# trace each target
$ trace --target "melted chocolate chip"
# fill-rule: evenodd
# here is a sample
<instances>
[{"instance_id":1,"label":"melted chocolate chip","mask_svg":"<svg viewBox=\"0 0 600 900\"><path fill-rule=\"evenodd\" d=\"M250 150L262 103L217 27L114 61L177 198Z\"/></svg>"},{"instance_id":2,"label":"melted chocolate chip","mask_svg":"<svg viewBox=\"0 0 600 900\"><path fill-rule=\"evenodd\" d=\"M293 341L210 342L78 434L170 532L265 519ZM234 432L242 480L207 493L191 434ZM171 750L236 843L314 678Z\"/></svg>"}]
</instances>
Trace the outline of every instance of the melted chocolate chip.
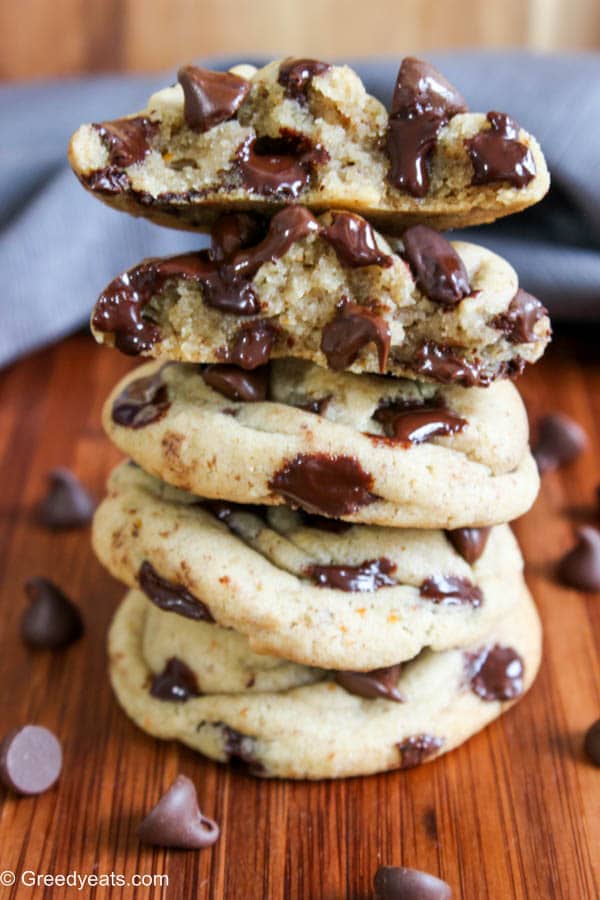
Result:
<instances>
[{"instance_id":1,"label":"melted chocolate chip","mask_svg":"<svg viewBox=\"0 0 600 900\"><path fill-rule=\"evenodd\" d=\"M427 734L423 734L410 737L397 745L400 755L400 769L412 768L420 764L439 750L444 744L444 740Z\"/></svg>"},{"instance_id":2,"label":"melted chocolate chip","mask_svg":"<svg viewBox=\"0 0 600 900\"><path fill-rule=\"evenodd\" d=\"M584 592L595 592L600 591L600 530L590 526L585 526L578 529L577 534L578 541L573 548L564 555L558 566L558 574L561 581L568 586Z\"/></svg>"},{"instance_id":3,"label":"melted chocolate chip","mask_svg":"<svg viewBox=\"0 0 600 900\"><path fill-rule=\"evenodd\" d=\"M404 253L417 284L430 300L449 306L454 306L472 292L467 272L462 260L449 242L439 233L432 229L422 225L417 225L404 232L403 237Z\"/></svg>"},{"instance_id":4,"label":"melted chocolate chip","mask_svg":"<svg viewBox=\"0 0 600 900\"><path fill-rule=\"evenodd\" d=\"M538 338L534 329L537 322L547 315L547 311L539 300L521 289L518 289L506 312L495 317L491 322L491 326L504 333L508 341L514 344L535 342Z\"/></svg>"},{"instance_id":5,"label":"melted chocolate chip","mask_svg":"<svg viewBox=\"0 0 600 900\"><path fill-rule=\"evenodd\" d=\"M459 432L467 425L467 421L444 407L434 400L433 402L418 404L386 402L379 406L373 415L373 419L382 424L387 437L395 441L413 444L418 444L428 441L437 436L445 436Z\"/></svg>"},{"instance_id":6,"label":"melted chocolate chip","mask_svg":"<svg viewBox=\"0 0 600 900\"><path fill-rule=\"evenodd\" d=\"M150 688L150 694L157 699L174 702L186 702L190 697L201 696L195 675L185 663L176 657L171 657L166 663L163 672L153 676Z\"/></svg>"},{"instance_id":7,"label":"melted chocolate chip","mask_svg":"<svg viewBox=\"0 0 600 900\"><path fill-rule=\"evenodd\" d=\"M468 669L472 691L486 701L504 701L513 699L521 695L523 688L524 663L521 657L513 648L496 644L467 657Z\"/></svg>"},{"instance_id":8,"label":"melted chocolate chip","mask_svg":"<svg viewBox=\"0 0 600 900\"><path fill-rule=\"evenodd\" d=\"M362 348L371 343L376 344L380 371L385 373L391 340L390 328L386 321L371 310L350 302L341 302L335 318L325 325L322 331L321 349L327 359L328 365L335 370L343 370L353 364Z\"/></svg>"},{"instance_id":9,"label":"melted chocolate chip","mask_svg":"<svg viewBox=\"0 0 600 900\"><path fill-rule=\"evenodd\" d=\"M376 559L368 560L357 566L343 565L325 565L311 564L305 570L305 574L314 581L317 586L330 588L347 592L372 592L381 588L398 584L392 576L398 566L385 557Z\"/></svg>"},{"instance_id":10,"label":"melted chocolate chip","mask_svg":"<svg viewBox=\"0 0 600 900\"><path fill-rule=\"evenodd\" d=\"M464 528L449 530L445 532L448 539L454 548L468 563L472 565L480 558L484 551L491 531L491 527L484 527L480 528Z\"/></svg>"},{"instance_id":11,"label":"melted chocolate chip","mask_svg":"<svg viewBox=\"0 0 600 900\"><path fill-rule=\"evenodd\" d=\"M279 327L270 320L258 319L242 325L235 336L233 345L219 352L223 359L246 370L252 370L267 364L270 358L271 350L279 333Z\"/></svg>"},{"instance_id":12,"label":"melted chocolate chip","mask_svg":"<svg viewBox=\"0 0 600 900\"><path fill-rule=\"evenodd\" d=\"M220 123L234 117L250 90L250 84L247 80L229 72L216 72L189 64L178 71L178 80L184 92L184 117L188 128L198 132L205 132Z\"/></svg>"},{"instance_id":13,"label":"melted chocolate chip","mask_svg":"<svg viewBox=\"0 0 600 900\"><path fill-rule=\"evenodd\" d=\"M575 460L585 449L587 445L587 438L586 434L578 423L562 413L551 413L541 419L538 426L538 438L532 452L541 474L554 470Z\"/></svg>"},{"instance_id":14,"label":"melted chocolate chip","mask_svg":"<svg viewBox=\"0 0 600 900\"><path fill-rule=\"evenodd\" d=\"M474 608L479 607L483 600L482 590L467 579L457 576L449 576L442 575L426 578L419 587L420 596L442 606L450 606L470 604Z\"/></svg>"},{"instance_id":15,"label":"melted chocolate chip","mask_svg":"<svg viewBox=\"0 0 600 900\"><path fill-rule=\"evenodd\" d=\"M210 612L208 606L193 595L182 585L171 582L161 577L146 559L141 565L138 574L139 587L154 604L164 611L173 612L194 620L209 622L215 621Z\"/></svg>"},{"instance_id":16,"label":"melted chocolate chip","mask_svg":"<svg viewBox=\"0 0 600 900\"><path fill-rule=\"evenodd\" d=\"M482 185L506 181L518 188L526 186L536 176L536 167L530 148L518 141L519 127L515 120L503 113L489 112L486 116L492 128L480 132L464 142L473 166L472 185Z\"/></svg>"},{"instance_id":17,"label":"melted chocolate chip","mask_svg":"<svg viewBox=\"0 0 600 900\"><path fill-rule=\"evenodd\" d=\"M415 371L436 381L447 384L459 384L469 388L476 385L485 386L491 381L490 377L482 371L478 361L470 362L455 352L455 348L428 341L423 344L415 354L412 364Z\"/></svg>"},{"instance_id":18,"label":"melted chocolate chip","mask_svg":"<svg viewBox=\"0 0 600 900\"><path fill-rule=\"evenodd\" d=\"M84 526L89 523L92 517L95 504L88 492L70 470L62 467L51 470L49 474L49 490L39 507L38 514L41 524L50 529L76 528Z\"/></svg>"},{"instance_id":19,"label":"melted chocolate chip","mask_svg":"<svg viewBox=\"0 0 600 900\"><path fill-rule=\"evenodd\" d=\"M156 292L162 289L165 281L174 275L167 273L164 261L154 260L146 260L130 270L118 276L107 286L96 302L92 318L93 327L100 332L114 334L115 345L121 352L131 355L149 352L161 338L160 330L156 324L143 315L144 308Z\"/></svg>"},{"instance_id":20,"label":"melted chocolate chip","mask_svg":"<svg viewBox=\"0 0 600 900\"><path fill-rule=\"evenodd\" d=\"M52 582L45 578L35 577L28 580L25 585L25 591L30 603L21 620L21 637L26 644L37 649L59 649L67 646L79 639L83 633L84 628L81 614L77 606Z\"/></svg>"},{"instance_id":21,"label":"melted chocolate chip","mask_svg":"<svg viewBox=\"0 0 600 900\"><path fill-rule=\"evenodd\" d=\"M93 126L97 131L108 150L110 167L125 168L142 161L150 150L150 141L157 131L158 126L147 118L141 117L127 118L100 123ZM97 170L103 173L107 170Z\"/></svg>"},{"instance_id":22,"label":"melted chocolate chip","mask_svg":"<svg viewBox=\"0 0 600 900\"><path fill-rule=\"evenodd\" d=\"M336 682L344 689L350 693L366 699L375 699L382 698L398 702L403 702L404 698L398 689L397 684L403 667L401 663L389 667L373 670L369 672L337 671L334 677Z\"/></svg>"},{"instance_id":23,"label":"melted chocolate chip","mask_svg":"<svg viewBox=\"0 0 600 900\"><path fill-rule=\"evenodd\" d=\"M5 736L0 745L0 779L6 787L21 795L37 795L47 790L55 784L61 772L63 759L61 744L53 733L44 727L33 725L27 725L14 730Z\"/></svg>"},{"instance_id":24,"label":"melted chocolate chip","mask_svg":"<svg viewBox=\"0 0 600 900\"><path fill-rule=\"evenodd\" d=\"M414 197L425 197L429 188L429 164L440 130L454 115L467 109L464 99L454 87L435 69L427 63L413 58L405 58L401 64L396 81L390 114L386 146L391 165L388 179L394 187L409 191Z\"/></svg>"},{"instance_id":25,"label":"melted chocolate chip","mask_svg":"<svg viewBox=\"0 0 600 900\"><path fill-rule=\"evenodd\" d=\"M221 724L224 738L224 749L229 763L240 763L252 773L259 774L265 771L263 764L255 757L255 739L236 730L228 726Z\"/></svg>"},{"instance_id":26,"label":"melted chocolate chip","mask_svg":"<svg viewBox=\"0 0 600 900\"><path fill-rule=\"evenodd\" d=\"M126 173L114 166L107 166L96 170L84 176L79 176L82 182L90 191L111 195L121 193L129 189L130 185L129 179Z\"/></svg>"},{"instance_id":27,"label":"melted chocolate chip","mask_svg":"<svg viewBox=\"0 0 600 900\"><path fill-rule=\"evenodd\" d=\"M268 385L268 367L259 368L249 372L231 365L210 365L205 367L201 374L205 383L224 396L231 400L245 402L261 402L267 399Z\"/></svg>"},{"instance_id":28,"label":"melted chocolate chip","mask_svg":"<svg viewBox=\"0 0 600 900\"><path fill-rule=\"evenodd\" d=\"M587 730L584 741L584 749L588 757L596 766L600 766L600 720L598 720Z\"/></svg>"},{"instance_id":29,"label":"melted chocolate chip","mask_svg":"<svg viewBox=\"0 0 600 900\"><path fill-rule=\"evenodd\" d=\"M237 156L237 166L243 186L248 191L263 194L271 194L291 198L297 198L305 187L310 183L314 168L329 161L329 155L321 145L314 146L307 137L288 131L278 138L265 137L248 139L239 148Z\"/></svg>"},{"instance_id":30,"label":"melted chocolate chip","mask_svg":"<svg viewBox=\"0 0 600 900\"><path fill-rule=\"evenodd\" d=\"M375 900L451 900L452 893L449 884L427 873L418 870L400 867L383 866L378 869L374 880Z\"/></svg>"},{"instance_id":31,"label":"melted chocolate chip","mask_svg":"<svg viewBox=\"0 0 600 900\"><path fill-rule=\"evenodd\" d=\"M186 849L197 849L207 847L215 843L220 833L219 826L212 820L202 815L199 808L196 789L192 781L186 776L180 774L155 806L138 827L137 834L140 842L153 846Z\"/></svg>"},{"instance_id":32,"label":"melted chocolate chip","mask_svg":"<svg viewBox=\"0 0 600 900\"><path fill-rule=\"evenodd\" d=\"M332 246L341 264L353 268L376 265L383 267L390 267L393 263L393 257L379 250L372 226L360 216L349 212L334 212L332 216L332 223L323 229L322 235Z\"/></svg>"},{"instance_id":33,"label":"melted chocolate chip","mask_svg":"<svg viewBox=\"0 0 600 900\"><path fill-rule=\"evenodd\" d=\"M297 402L293 404L296 408L319 415L324 415L328 405L333 395L328 395L324 397L312 399L305 402Z\"/></svg>"},{"instance_id":34,"label":"melted chocolate chip","mask_svg":"<svg viewBox=\"0 0 600 900\"><path fill-rule=\"evenodd\" d=\"M137 429L145 427L160 420L165 416L171 405L169 398L167 385L162 380L163 367L151 376L143 377L130 382L115 400L112 409L112 418L115 423L121 426Z\"/></svg>"},{"instance_id":35,"label":"melted chocolate chip","mask_svg":"<svg viewBox=\"0 0 600 900\"><path fill-rule=\"evenodd\" d=\"M355 457L342 455L314 454L298 454L294 459L284 464L282 468L274 474L269 483L269 488L278 493L291 502L305 508L311 512L321 513L336 518L353 514L359 509L374 502L379 498L371 492L373 477L365 471Z\"/></svg>"},{"instance_id":36,"label":"melted chocolate chip","mask_svg":"<svg viewBox=\"0 0 600 900\"><path fill-rule=\"evenodd\" d=\"M314 77L322 75L331 69L331 64L312 59L300 59L288 58L281 63L279 70L278 83L284 87L286 96L301 103L306 103L308 89Z\"/></svg>"}]
</instances>

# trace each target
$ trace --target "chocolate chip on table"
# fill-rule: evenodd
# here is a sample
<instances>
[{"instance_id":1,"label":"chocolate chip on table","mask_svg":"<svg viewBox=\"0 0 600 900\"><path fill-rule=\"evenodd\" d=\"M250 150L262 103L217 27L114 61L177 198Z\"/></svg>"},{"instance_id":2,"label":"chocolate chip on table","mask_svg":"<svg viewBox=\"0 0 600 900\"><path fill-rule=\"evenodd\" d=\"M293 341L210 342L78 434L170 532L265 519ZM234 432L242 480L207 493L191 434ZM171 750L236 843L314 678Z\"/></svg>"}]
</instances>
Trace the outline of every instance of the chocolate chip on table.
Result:
<instances>
[{"instance_id":1,"label":"chocolate chip on table","mask_svg":"<svg viewBox=\"0 0 600 900\"><path fill-rule=\"evenodd\" d=\"M320 145L315 145L305 136L289 130L283 130L280 137L275 138L271 137L249 138L238 148L236 165L243 188L252 193L267 195L274 195L288 199L296 199L311 182L315 168L327 162L330 157L326 150Z\"/></svg>"},{"instance_id":2,"label":"chocolate chip on table","mask_svg":"<svg viewBox=\"0 0 600 900\"><path fill-rule=\"evenodd\" d=\"M171 582L159 575L149 561L144 560L141 565L137 576L139 587L156 606L165 611L176 613L190 619L212 623L215 621L207 605L192 594L183 585Z\"/></svg>"},{"instance_id":3,"label":"chocolate chip on table","mask_svg":"<svg viewBox=\"0 0 600 900\"><path fill-rule=\"evenodd\" d=\"M153 675L150 686L150 694L157 699L174 702L185 702L191 697L196 697L201 695L196 678L192 670L181 660L176 657L172 657L167 660L163 672Z\"/></svg>"},{"instance_id":4,"label":"chocolate chip on table","mask_svg":"<svg viewBox=\"0 0 600 900\"><path fill-rule=\"evenodd\" d=\"M62 767L62 751L61 744L53 733L44 727L33 725L27 725L14 730L4 737L0 745L0 779L5 786L21 795L34 795L44 792L54 785L60 775Z\"/></svg>"},{"instance_id":5,"label":"chocolate chip on table","mask_svg":"<svg viewBox=\"0 0 600 900\"><path fill-rule=\"evenodd\" d=\"M77 478L69 469L62 467L51 470L48 476L49 486L48 492L40 504L38 510L38 517L41 524L50 529L57 529L82 527L89 523L92 517L95 505L90 495Z\"/></svg>"},{"instance_id":6,"label":"chocolate chip on table","mask_svg":"<svg viewBox=\"0 0 600 900\"><path fill-rule=\"evenodd\" d=\"M322 328L321 349L327 360L329 367L335 370L343 370L353 364L362 348L373 342L377 349L380 372L385 373L391 341L390 329L387 321L368 308L349 302L341 302L334 318Z\"/></svg>"},{"instance_id":7,"label":"chocolate chip on table","mask_svg":"<svg viewBox=\"0 0 600 900\"><path fill-rule=\"evenodd\" d=\"M112 420L118 425L135 429L143 428L160 420L165 416L171 405L168 392L168 387L162 377L164 366L151 376L139 378L129 383L113 402L112 413Z\"/></svg>"},{"instance_id":8,"label":"chocolate chip on table","mask_svg":"<svg viewBox=\"0 0 600 900\"><path fill-rule=\"evenodd\" d=\"M331 64L314 59L294 58L287 58L279 66L278 83L284 87L286 96L301 103L307 103L307 92L313 78L324 74L331 69Z\"/></svg>"},{"instance_id":9,"label":"chocolate chip on table","mask_svg":"<svg viewBox=\"0 0 600 900\"><path fill-rule=\"evenodd\" d=\"M187 126L194 131L202 133L218 124L234 117L250 91L250 81L228 72L217 72L188 64L178 71L178 80L184 92L184 116Z\"/></svg>"},{"instance_id":10,"label":"chocolate chip on table","mask_svg":"<svg viewBox=\"0 0 600 900\"><path fill-rule=\"evenodd\" d=\"M248 372L235 366L223 364L221 365L209 365L204 368L201 373L204 382L215 390L229 399L239 402L261 402L267 400L268 384L268 367L261 367Z\"/></svg>"},{"instance_id":11,"label":"chocolate chip on table","mask_svg":"<svg viewBox=\"0 0 600 900\"><path fill-rule=\"evenodd\" d=\"M491 531L491 527L484 527L480 528L464 528L445 531L446 536L456 551L471 565L473 564L480 558L484 551Z\"/></svg>"},{"instance_id":12,"label":"chocolate chip on table","mask_svg":"<svg viewBox=\"0 0 600 900\"><path fill-rule=\"evenodd\" d=\"M568 586L584 592L595 592L600 591L600 531L592 526L582 526L577 531L577 542L574 547L563 556L558 565L557 572L560 580Z\"/></svg>"},{"instance_id":13,"label":"chocolate chip on table","mask_svg":"<svg viewBox=\"0 0 600 900\"><path fill-rule=\"evenodd\" d=\"M485 701L505 701L514 699L522 694L523 687L524 664L520 655L511 647L495 644L473 654L467 654L467 668L472 691Z\"/></svg>"},{"instance_id":14,"label":"chocolate chip on table","mask_svg":"<svg viewBox=\"0 0 600 900\"><path fill-rule=\"evenodd\" d=\"M466 140L465 144L473 166L472 185L482 185L507 181L512 187L521 188L529 184L536 174L536 168L532 153L528 146L518 140L519 126L517 122L505 113L491 111L486 115L491 127Z\"/></svg>"},{"instance_id":15,"label":"chocolate chip on table","mask_svg":"<svg viewBox=\"0 0 600 900\"><path fill-rule=\"evenodd\" d=\"M34 577L26 582L25 590L31 604L24 612L21 622L21 635L24 642L30 646L39 649L58 649L69 645L79 639L83 633L84 627L79 609L55 584L46 578Z\"/></svg>"},{"instance_id":16,"label":"chocolate chip on table","mask_svg":"<svg viewBox=\"0 0 600 900\"><path fill-rule=\"evenodd\" d=\"M344 455L314 454L300 454L286 463L272 476L268 487L281 495L293 505L297 505L310 512L338 518L352 514L364 506L372 503L379 499L371 490L373 483L373 476L366 472L355 457Z\"/></svg>"},{"instance_id":17,"label":"chocolate chip on table","mask_svg":"<svg viewBox=\"0 0 600 900\"><path fill-rule=\"evenodd\" d=\"M367 221L357 214L346 212L333 212L331 224L323 229L322 236L333 247L340 263L345 266L352 268L356 268L375 265L387 268L393 264L393 257L379 250L372 226Z\"/></svg>"},{"instance_id":18,"label":"chocolate chip on table","mask_svg":"<svg viewBox=\"0 0 600 900\"><path fill-rule=\"evenodd\" d=\"M382 866L377 870L374 881L375 900L450 900L452 893L450 886L445 882L427 873L414 869L391 866Z\"/></svg>"},{"instance_id":19,"label":"chocolate chip on table","mask_svg":"<svg viewBox=\"0 0 600 900\"><path fill-rule=\"evenodd\" d=\"M576 459L585 449L587 445L587 435L578 423L562 413L558 412L545 415L538 424L538 437L532 451L541 474L552 471Z\"/></svg>"},{"instance_id":20,"label":"chocolate chip on table","mask_svg":"<svg viewBox=\"0 0 600 900\"><path fill-rule=\"evenodd\" d=\"M212 820L204 816L199 809L197 793L194 783L187 776L180 774L155 806L138 827L137 834L141 843L162 847L169 847L183 849L197 849L210 846L216 842L220 833L219 826Z\"/></svg>"},{"instance_id":21,"label":"chocolate chip on table","mask_svg":"<svg viewBox=\"0 0 600 900\"><path fill-rule=\"evenodd\" d=\"M400 754L400 769L413 768L421 764L427 759L436 753L444 745L444 740L433 735L427 734L420 734L409 737L396 745Z\"/></svg>"},{"instance_id":22,"label":"chocolate chip on table","mask_svg":"<svg viewBox=\"0 0 600 900\"><path fill-rule=\"evenodd\" d=\"M397 566L386 557L368 560L356 566L346 565L324 565L312 564L305 568L305 573L317 586L330 588L347 592L372 592L381 588L396 585L396 579L391 576L396 570Z\"/></svg>"},{"instance_id":23,"label":"chocolate chip on table","mask_svg":"<svg viewBox=\"0 0 600 900\"><path fill-rule=\"evenodd\" d=\"M437 436L447 436L462 431L467 424L467 420L460 417L450 410L441 405L439 401L435 400L429 402L415 403L382 402L371 418L383 425L385 435L391 440L405 443L418 444L428 441Z\"/></svg>"},{"instance_id":24,"label":"chocolate chip on table","mask_svg":"<svg viewBox=\"0 0 600 900\"><path fill-rule=\"evenodd\" d=\"M340 671L335 673L334 678L338 685L348 692L365 699L375 699L382 698L397 702L403 702L404 698L398 689L397 684L403 667L402 663L391 666L366 672Z\"/></svg>"},{"instance_id":25,"label":"chocolate chip on table","mask_svg":"<svg viewBox=\"0 0 600 900\"><path fill-rule=\"evenodd\" d=\"M150 150L150 141L157 131L158 125L147 118L138 116L94 124L95 128L108 150L110 167L126 168L133 164L141 162Z\"/></svg>"},{"instance_id":26,"label":"chocolate chip on table","mask_svg":"<svg viewBox=\"0 0 600 900\"><path fill-rule=\"evenodd\" d=\"M460 256L445 237L433 229L422 225L417 225L406 230L403 235L404 254L418 286L430 300L448 306L454 306L471 293L471 286L466 268Z\"/></svg>"},{"instance_id":27,"label":"chocolate chip on table","mask_svg":"<svg viewBox=\"0 0 600 900\"><path fill-rule=\"evenodd\" d=\"M538 299L519 288L505 312L495 317L489 324L494 328L503 332L507 340L514 344L534 342L537 338L535 326L538 321L548 314L546 309Z\"/></svg>"},{"instance_id":28,"label":"chocolate chip on table","mask_svg":"<svg viewBox=\"0 0 600 900\"><path fill-rule=\"evenodd\" d=\"M483 595L481 589L465 578L457 576L450 576L441 575L429 577L420 584L419 592L422 597L442 606L451 606L468 604L475 608L479 607L483 601Z\"/></svg>"},{"instance_id":29,"label":"chocolate chip on table","mask_svg":"<svg viewBox=\"0 0 600 900\"><path fill-rule=\"evenodd\" d=\"M584 749L588 757L595 765L600 767L600 719L590 726L586 733L584 741Z\"/></svg>"}]
</instances>

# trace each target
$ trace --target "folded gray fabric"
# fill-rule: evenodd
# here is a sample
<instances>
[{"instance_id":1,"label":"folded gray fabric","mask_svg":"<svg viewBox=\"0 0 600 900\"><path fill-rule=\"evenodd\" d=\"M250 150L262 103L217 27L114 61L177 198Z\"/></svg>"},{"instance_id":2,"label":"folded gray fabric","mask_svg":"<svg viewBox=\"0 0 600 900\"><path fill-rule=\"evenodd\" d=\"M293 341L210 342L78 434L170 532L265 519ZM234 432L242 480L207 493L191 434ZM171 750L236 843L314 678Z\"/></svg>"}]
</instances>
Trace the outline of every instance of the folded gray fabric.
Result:
<instances>
[{"instance_id":1,"label":"folded gray fabric","mask_svg":"<svg viewBox=\"0 0 600 900\"><path fill-rule=\"evenodd\" d=\"M86 194L71 173L65 157L69 136L81 122L114 118L142 107L151 92L175 79L171 75L151 77L104 77L64 82L0 87L0 116L4 124L0 147L0 268L3 278L0 366L85 324L98 292L116 273L147 256L181 252L204 245L204 237L158 227L113 212ZM467 52L427 56L461 89L472 109L508 111L541 141L554 182L549 196L536 207L520 215L464 233L500 253L516 266L523 286L543 299L556 319L600 319L600 55L538 56L523 52L501 53ZM371 92L389 103L399 60L351 61ZM234 62L221 59L204 64L223 69Z\"/></svg>"}]
</instances>

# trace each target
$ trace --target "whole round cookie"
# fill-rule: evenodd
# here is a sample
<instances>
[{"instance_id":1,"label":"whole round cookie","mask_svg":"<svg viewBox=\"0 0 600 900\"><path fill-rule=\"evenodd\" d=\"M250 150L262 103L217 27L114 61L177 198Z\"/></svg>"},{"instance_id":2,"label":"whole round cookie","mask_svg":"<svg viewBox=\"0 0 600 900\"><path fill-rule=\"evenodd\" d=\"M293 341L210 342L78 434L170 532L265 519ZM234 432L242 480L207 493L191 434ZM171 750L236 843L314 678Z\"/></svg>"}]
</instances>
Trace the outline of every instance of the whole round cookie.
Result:
<instances>
[{"instance_id":1,"label":"whole round cookie","mask_svg":"<svg viewBox=\"0 0 600 900\"><path fill-rule=\"evenodd\" d=\"M510 615L494 625L494 629L475 643L439 653L427 649L403 666L394 681L395 698L359 695L355 684L334 681L324 673L320 682L291 689L258 693L217 693L197 697L179 671L174 690L159 682L144 657L143 640L147 602L138 592L131 592L116 614L109 635L110 675L118 700L129 717L147 732L162 739L177 739L214 760L243 763L253 774L265 777L312 779L345 777L419 765L454 748L494 719L529 688L540 664L541 634L537 611L522 582ZM173 645L174 660L179 648Z\"/></svg>"},{"instance_id":2,"label":"whole round cookie","mask_svg":"<svg viewBox=\"0 0 600 900\"><path fill-rule=\"evenodd\" d=\"M409 660L425 647L442 649L478 640L500 619L509 615L522 586L522 558L509 526L449 533L353 525L303 514L284 507L240 507L227 503L203 500L172 489L135 467L124 464L114 471L108 483L108 495L97 510L92 530L95 553L111 573L129 587L140 587L152 601L172 614L220 623L247 636L252 650L323 668L369 670Z\"/></svg>"},{"instance_id":3,"label":"whole round cookie","mask_svg":"<svg viewBox=\"0 0 600 900\"><path fill-rule=\"evenodd\" d=\"M149 472L170 483L201 496L227 499L241 503L277 505L286 501L318 513L357 522L398 527L451 528L489 525L509 521L528 511L540 485L537 468L528 450L528 420L519 394L510 382L499 382L486 389L428 384L401 379L331 372L301 360L275 360L269 367L248 374L231 367L203 369L195 365L150 363L125 376L104 405L103 422L111 441Z\"/></svg>"}]
</instances>

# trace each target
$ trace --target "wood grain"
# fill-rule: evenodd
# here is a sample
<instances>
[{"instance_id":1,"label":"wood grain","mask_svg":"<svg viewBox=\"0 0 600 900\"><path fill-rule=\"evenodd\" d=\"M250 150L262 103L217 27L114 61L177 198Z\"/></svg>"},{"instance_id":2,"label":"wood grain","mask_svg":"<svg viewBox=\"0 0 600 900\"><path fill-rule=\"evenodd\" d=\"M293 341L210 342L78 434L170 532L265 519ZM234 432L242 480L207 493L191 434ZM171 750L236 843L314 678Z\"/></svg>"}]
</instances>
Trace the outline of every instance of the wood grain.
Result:
<instances>
[{"instance_id":1,"label":"wood grain","mask_svg":"<svg viewBox=\"0 0 600 900\"><path fill-rule=\"evenodd\" d=\"M600 446L600 366L594 341L559 339L546 358L519 382L533 418L550 409L562 409L579 420L590 435L591 447L575 464L547 477L535 509L515 525L528 560L528 579L538 601L545 626L545 661L532 692L505 716L456 751L421 769L335 783L271 783L259 781L201 759L182 747L151 740L129 723L112 698L105 670L105 631L122 591L92 557L87 530L58 536L37 527L33 511L50 466L68 464L100 498L107 473L119 457L100 431L99 416L102 399L131 362L81 334L12 367L0 376L0 597L2 621L0 732L30 720L56 730L64 743L66 766L57 788L38 798L19 798L0 792L0 870L70 873L168 874L170 887L83 890L79 897L197 897L201 900L367 900L378 864L401 864L429 870L452 883L456 898L471 900L539 899L592 900L600 895L600 773L582 757L582 735L600 712L600 599L560 588L552 581L552 564L570 543L573 523L598 517L593 505ZM180 770L197 782L203 810L222 824L222 837L212 850L187 853L140 848L135 837L136 825ZM62 653L30 652L19 641L19 621L25 605L22 582L37 573L56 580L81 604L87 624L84 640ZM74 897L73 888L0 888L0 897Z\"/></svg>"}]
</instances>

